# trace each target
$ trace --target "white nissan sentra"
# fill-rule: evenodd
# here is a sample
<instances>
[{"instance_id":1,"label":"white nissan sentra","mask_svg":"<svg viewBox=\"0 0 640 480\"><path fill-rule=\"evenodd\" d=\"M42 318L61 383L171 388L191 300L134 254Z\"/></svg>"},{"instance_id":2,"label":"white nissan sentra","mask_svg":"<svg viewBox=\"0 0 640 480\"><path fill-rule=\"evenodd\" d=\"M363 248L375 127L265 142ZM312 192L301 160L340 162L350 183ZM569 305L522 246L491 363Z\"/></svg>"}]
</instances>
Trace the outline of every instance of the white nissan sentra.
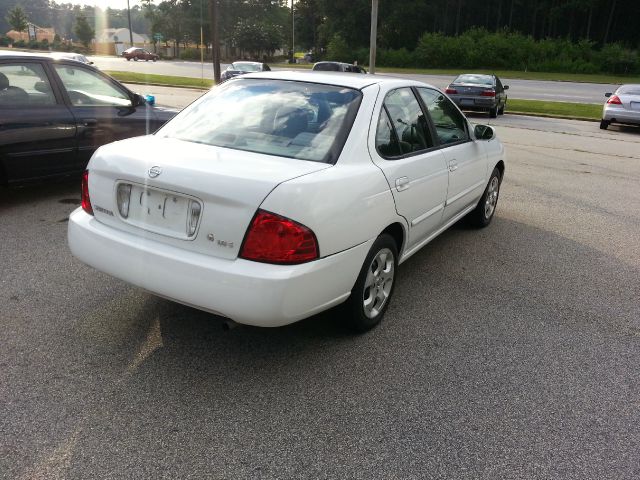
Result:
<instances>
[{"instance_id":1,"label":"white nissan sentra","mask_svg":"<svg viewBox=\"0 0 640 480\"><path fill-rule=\"evenodd\" d=\"M269 72L243 76L220 85L181 112L154 134L104 145L94 154L83 177L82 204L70 217L68 239L72 254L93 267L165 298L211 312L240 323L261 326L283 326L343 303L338 311L355 330L364 331L380 323L395 289L397 266L454 223L466 216L469 222L481 228L489 224L494 214L505 167L505 151L491 126L471 125L460 111L440 90L420 82L383 76L311 72Z\"/></svg>"}]
</instances>

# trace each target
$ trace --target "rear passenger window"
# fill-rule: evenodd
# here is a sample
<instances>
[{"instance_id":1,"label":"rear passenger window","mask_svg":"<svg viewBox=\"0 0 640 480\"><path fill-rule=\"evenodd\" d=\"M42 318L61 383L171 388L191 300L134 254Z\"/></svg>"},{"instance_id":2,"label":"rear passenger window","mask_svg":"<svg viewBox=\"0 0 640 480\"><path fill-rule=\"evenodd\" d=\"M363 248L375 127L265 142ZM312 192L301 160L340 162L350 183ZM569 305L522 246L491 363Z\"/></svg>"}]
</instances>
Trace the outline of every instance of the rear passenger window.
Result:
<instances>
[{"instance_id":1,"label":"rear passenger window","mask_svg":"<svg viewBox=\"0 0 640 480\"><path fill-rule=\"evenodd\" d=\"M435 90L427 88L418 88L421 97L427 107L432 120L436 128L437 135L441 144L453 143L468 140L468 136L466 128L466 122L463 116L451 101L443 94Z\"/></svg>"},{"instance_id":2,"label":"rear passenger window","mask_svg":"<svg viewBox=\"0 0 640 480\"><path fill-rule=\"evenodd\" d=\"M50 83L42 65L34 63L20 63L6 64L0 64L0 105L10 107L21 107L50 105L57 104Z\"/></svg>"},{"instance_id":3,"label":"rear passenger window","mask_svg":"<svg viewBox=\"0 0 640 480\"><path fill-rule=\"evenodd\" d=\"M410 88L400 88L390 92L385 99L384 106L391 120L391 124L396 136L401 154L406 154L422 151L434 146L434 143L424 114L413 92Z\"/></svg>"}]
</instances>

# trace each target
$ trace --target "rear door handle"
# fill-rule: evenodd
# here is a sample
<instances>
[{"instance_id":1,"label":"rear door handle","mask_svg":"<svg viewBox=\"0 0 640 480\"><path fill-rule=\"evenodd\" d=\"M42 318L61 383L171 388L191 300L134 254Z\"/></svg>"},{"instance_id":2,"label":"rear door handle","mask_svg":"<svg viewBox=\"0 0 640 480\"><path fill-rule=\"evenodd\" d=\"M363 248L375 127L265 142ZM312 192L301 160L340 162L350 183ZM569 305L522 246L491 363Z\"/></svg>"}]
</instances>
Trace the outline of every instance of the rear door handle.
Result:
<instances>
[{"instance_id":1,"label":"rear door handle","mask_svg":"<svg viewBox=\"0 0 640 480\"><path fill-rule=\"evenodd\" d=\"M402 191L408 189L410 185L409 178L405 176L397 179L396 178L395 184L397 191Z\"/></svg>"},{"instance_id":2,"label":"rear door handle","mask_svg":"<svg viewBox=\"0 0 640 480\"><path fill-rule=\"evenodd\" d=\"M449 162L449 171L452 172L458 169L458 164L456 160L454 159Z\"/></svg>"},{"instance_id":3,"label":"rear door handle","mask_svg":"<svg viewBox=\"0 0 640 480\"><path fill-rule=\"evenodd\" d=\"M94 127L98 125L97 119L83 119L82 122L83 126L86 127Z\"/></svg>"}]
</instances>

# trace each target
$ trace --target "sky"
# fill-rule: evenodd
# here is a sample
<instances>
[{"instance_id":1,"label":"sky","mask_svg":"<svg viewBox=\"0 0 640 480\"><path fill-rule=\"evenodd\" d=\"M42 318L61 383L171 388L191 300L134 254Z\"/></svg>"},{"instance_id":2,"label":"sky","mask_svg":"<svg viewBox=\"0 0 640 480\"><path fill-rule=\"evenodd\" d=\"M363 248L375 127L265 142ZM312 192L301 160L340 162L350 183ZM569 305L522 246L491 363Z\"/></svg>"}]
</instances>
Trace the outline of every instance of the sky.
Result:
<instances>
[{"instance_id":1,"label":"sky","mask_svg":"<svg viewBox=\"0 0 640 480\"><path fill-rule=\"evenodd\" d=\"M113 9L127 9L127 0L58 0L59 3L69 3L81 5L85 5L96 6L105 9L109 7ZM132 7L135 5L141 4L139 0L130 0L130 6Z\"/></svg>"}]
</instances>

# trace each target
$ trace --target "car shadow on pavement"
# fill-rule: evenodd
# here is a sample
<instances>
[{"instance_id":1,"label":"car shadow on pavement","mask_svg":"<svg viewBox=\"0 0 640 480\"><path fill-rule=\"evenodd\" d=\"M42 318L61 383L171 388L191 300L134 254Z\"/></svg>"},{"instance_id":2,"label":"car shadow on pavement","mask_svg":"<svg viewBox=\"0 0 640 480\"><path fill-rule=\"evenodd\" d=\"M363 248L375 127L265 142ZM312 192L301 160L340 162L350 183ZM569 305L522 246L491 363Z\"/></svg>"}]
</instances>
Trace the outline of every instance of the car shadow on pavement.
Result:
<instances>
[{"instance_id":1,"label":"car shadow on pavement","mask_svg":"<svg viewBox=\"0 0 640 480\"><path fill-rule=\"evenodd\" d=\"M0 186L0 211L6 208L18 205L24 205L37 202L59 201L62 203L73 204L74 202L79 206L81 201L80 176L75 177L65 177L61 179L28 183L23 185Z\"/></svg>"}]
</instances>

